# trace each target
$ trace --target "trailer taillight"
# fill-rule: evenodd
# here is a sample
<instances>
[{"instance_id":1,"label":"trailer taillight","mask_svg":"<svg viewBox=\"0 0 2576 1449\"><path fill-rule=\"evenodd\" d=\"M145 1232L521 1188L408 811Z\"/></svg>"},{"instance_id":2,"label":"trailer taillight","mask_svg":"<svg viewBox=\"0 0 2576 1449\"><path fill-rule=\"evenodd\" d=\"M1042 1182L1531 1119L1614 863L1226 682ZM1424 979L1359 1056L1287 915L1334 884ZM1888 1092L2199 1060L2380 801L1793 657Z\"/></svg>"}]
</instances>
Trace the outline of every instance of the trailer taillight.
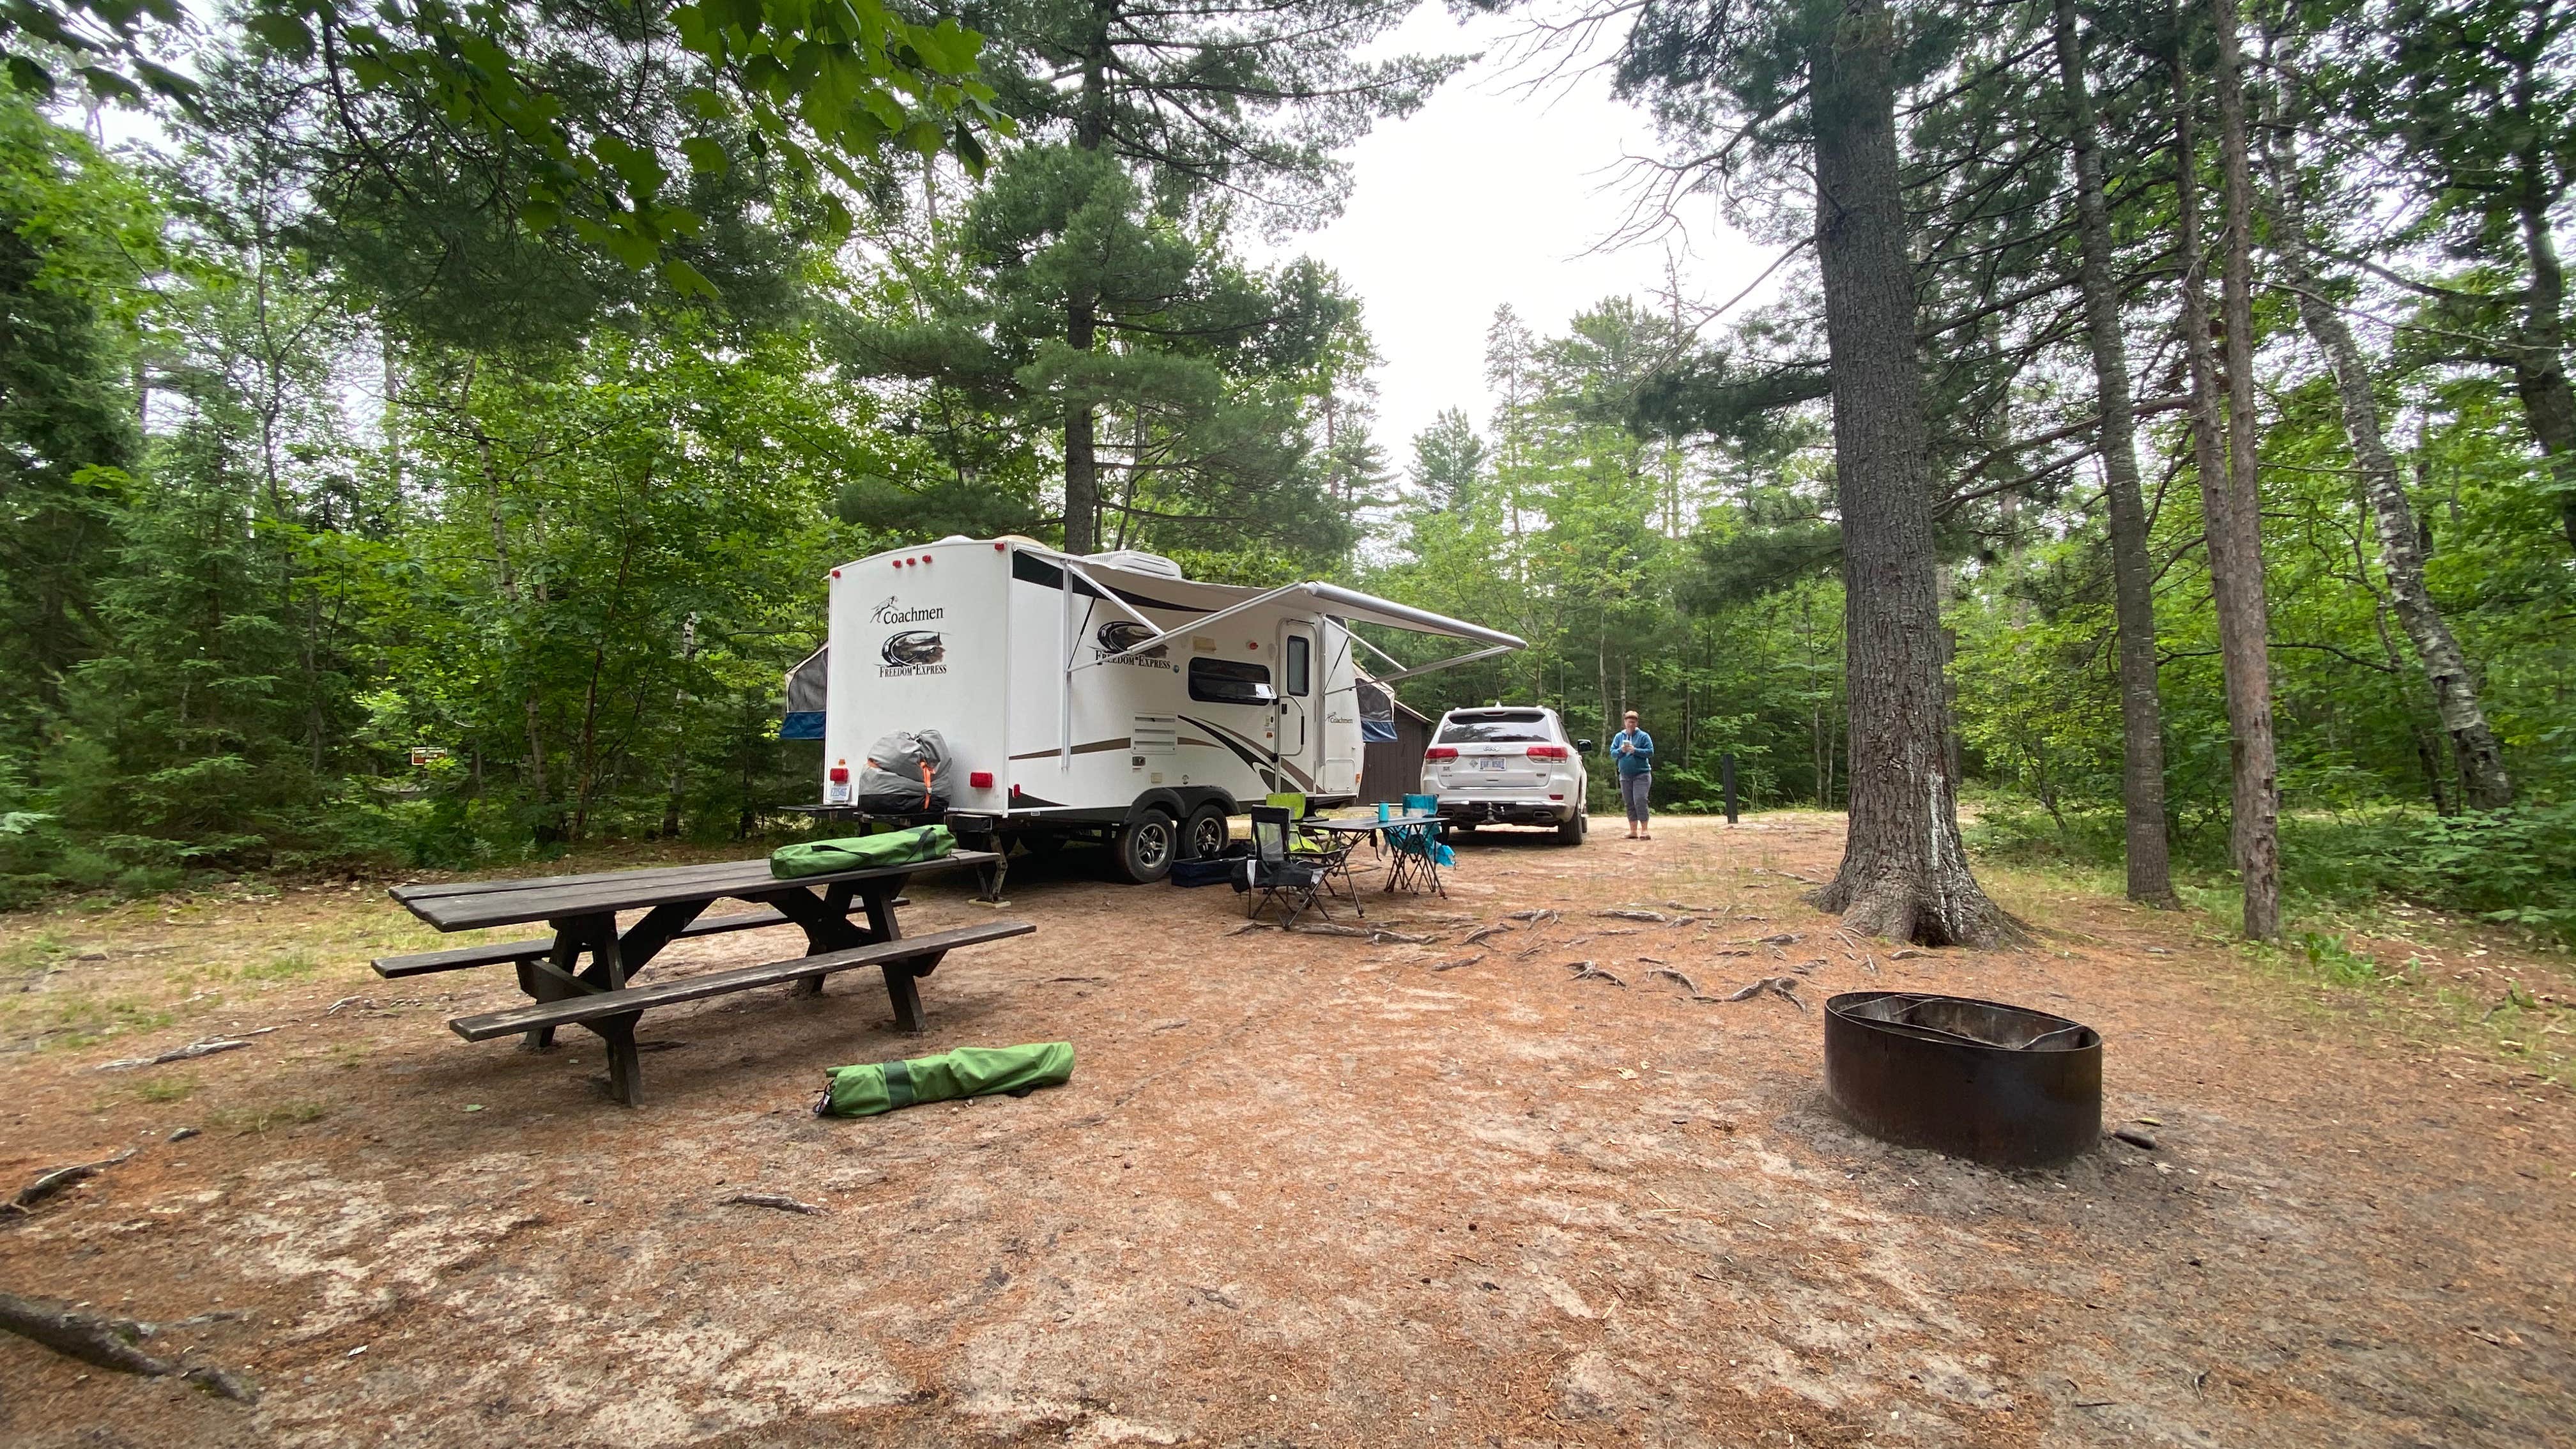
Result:
<instances>
[{"instance_id":1,"label":"trailer taillight","mask_svg":"<svg viewBox=\"0 0 2576 1449\"><path fill-rule=\"evenodd\" d=\"M1459 752L1455 747L1435 746L1425 750L1425 760L1447 760L1459 758Z\"/></svg>"},{"instance_id":2,"label":"trailer taillight","mask_svg":"<svg viewBox=\"0 0 2576 1449\"><path fill-rule=\"evenodd\" d=\"M828 782L834 784L848 784L850 779L850 772L845 759L838 761L828 772L827 777Z\"/></svg>"},{"instance_id":3,"label":"trailer taillight","mask_svg":"<svg viewBox=\"0 0 2576 1449\"><path fill-rule=\"evenodd\" d=\"M970 787L978 790L991 789L994 783L994 777L991 771L974 771L969 774Z\"/></svg>"}]
</instances>

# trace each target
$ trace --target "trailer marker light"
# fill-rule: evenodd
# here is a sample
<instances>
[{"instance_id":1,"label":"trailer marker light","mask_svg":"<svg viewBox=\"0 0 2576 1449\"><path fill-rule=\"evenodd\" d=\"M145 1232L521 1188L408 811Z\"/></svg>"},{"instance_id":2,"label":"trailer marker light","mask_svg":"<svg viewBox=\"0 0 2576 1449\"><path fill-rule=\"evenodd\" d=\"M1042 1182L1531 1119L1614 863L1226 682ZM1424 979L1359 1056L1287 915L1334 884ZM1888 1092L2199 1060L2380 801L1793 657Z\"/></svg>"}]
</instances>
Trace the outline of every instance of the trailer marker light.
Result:
<instances>
[{"instance_id":1,"label":"trailer marker light","mask_svg":"<svg viewBox=\"0 0 2576 1449\"><path fill-rule=\"evenodd\" d=\"M971 788L982 790L992 788L994 776L988 771L976 771L970 773L969 780Z\"/></svg>"},{"instance_id":2,"label":"trailer marker light","mask_svg":"<svg viewBox=\"0 0 2576 1449\"><path fill-rule=\"evenodd\" d=\"M1436 746L1425 750L1425 760L1447 760L1459 758L1459 752L1455 747Z\"/></svg>"},{"instance_id":3,"label":"trailer marker light","mask_svg":"<svg viewBox=\"0 0 2576 1449\"><path fill-rule=\"evenodd\" d=\"M836 763L829 771L827 776L829 783L838 784L845 784L849 783L850 774L845 757Z\"/></svg>"},{"instance_id":4,"label":"trailer marker light","mask_svg":"<svg viewBox=\"0 0 2576 1449\"><path fill-rule=\"evenodd\" d=\"M1000 541L994 541L993 545L994 551L1005 551L1006 545Z\"/></svg>"}]
</instances>

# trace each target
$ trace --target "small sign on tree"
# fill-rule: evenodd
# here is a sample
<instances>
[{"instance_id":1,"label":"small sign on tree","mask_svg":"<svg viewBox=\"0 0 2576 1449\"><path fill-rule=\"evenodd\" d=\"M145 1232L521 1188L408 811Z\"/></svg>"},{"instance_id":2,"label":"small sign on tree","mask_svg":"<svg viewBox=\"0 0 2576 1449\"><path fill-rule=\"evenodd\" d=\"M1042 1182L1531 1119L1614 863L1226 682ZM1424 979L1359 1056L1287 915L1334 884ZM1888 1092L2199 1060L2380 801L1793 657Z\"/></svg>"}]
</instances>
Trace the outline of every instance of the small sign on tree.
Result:
<instances>
[{"instance_id":1,"label":"small sign on tree","mask_svg":"<svg viewBox=\"0 0 2576 1449\"><path fill-rule=\"evenodd\" d=\"M415 767L422 767L448 758L450 752L447 748L431 746L415 746L410 749L410 764Z\"/></svg>"}]
</instances>

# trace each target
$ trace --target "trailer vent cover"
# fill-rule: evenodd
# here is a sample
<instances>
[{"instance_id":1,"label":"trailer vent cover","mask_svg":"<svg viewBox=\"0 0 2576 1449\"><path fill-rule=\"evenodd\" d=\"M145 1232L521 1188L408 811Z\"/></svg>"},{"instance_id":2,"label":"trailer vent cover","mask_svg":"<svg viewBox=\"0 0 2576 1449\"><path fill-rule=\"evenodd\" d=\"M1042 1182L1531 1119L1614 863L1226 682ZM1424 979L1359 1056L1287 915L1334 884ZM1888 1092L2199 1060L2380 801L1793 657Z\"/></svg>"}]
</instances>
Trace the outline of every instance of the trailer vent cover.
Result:
<instances>
[{"instance_id":1,"label":"trailer vent cover","mask_svg":"<svg viewBox=\"0 0 2576 1449\"><path fill-rule=\"evenodd\" d=\"M1168 557L1140 550L1116 550L1086 555L1083 561L1125 571L1178 580L1185 578L1182 568Z\"/></svg>"}]
</instances>

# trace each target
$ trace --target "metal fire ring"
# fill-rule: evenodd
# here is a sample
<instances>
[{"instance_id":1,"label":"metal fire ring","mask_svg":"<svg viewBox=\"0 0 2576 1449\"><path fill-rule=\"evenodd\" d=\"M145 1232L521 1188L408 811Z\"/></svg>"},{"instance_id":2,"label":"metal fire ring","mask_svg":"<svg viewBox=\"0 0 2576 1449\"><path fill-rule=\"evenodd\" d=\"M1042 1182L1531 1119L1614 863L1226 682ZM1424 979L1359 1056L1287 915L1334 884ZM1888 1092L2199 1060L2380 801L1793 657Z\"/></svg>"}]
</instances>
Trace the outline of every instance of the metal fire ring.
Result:
<instances>
[{"instance_id":1,"label":"metal fire ring","mask_svg":"<svg viewBox=\"0 0 2576 1449\"><path fill-rule=\"evenodd\" d=\"M1838 994L1825 1003L1826 1088L1834 1104L1861 1129L1900 1145L1921 1147L1995 1166L2026 1167L2058 1163L2091 1148L2100 1139L2102 1036L2092 1028L2045 1012L1968 998L1908 992L1876 991Z\"/></svg>"}]
</instances>

